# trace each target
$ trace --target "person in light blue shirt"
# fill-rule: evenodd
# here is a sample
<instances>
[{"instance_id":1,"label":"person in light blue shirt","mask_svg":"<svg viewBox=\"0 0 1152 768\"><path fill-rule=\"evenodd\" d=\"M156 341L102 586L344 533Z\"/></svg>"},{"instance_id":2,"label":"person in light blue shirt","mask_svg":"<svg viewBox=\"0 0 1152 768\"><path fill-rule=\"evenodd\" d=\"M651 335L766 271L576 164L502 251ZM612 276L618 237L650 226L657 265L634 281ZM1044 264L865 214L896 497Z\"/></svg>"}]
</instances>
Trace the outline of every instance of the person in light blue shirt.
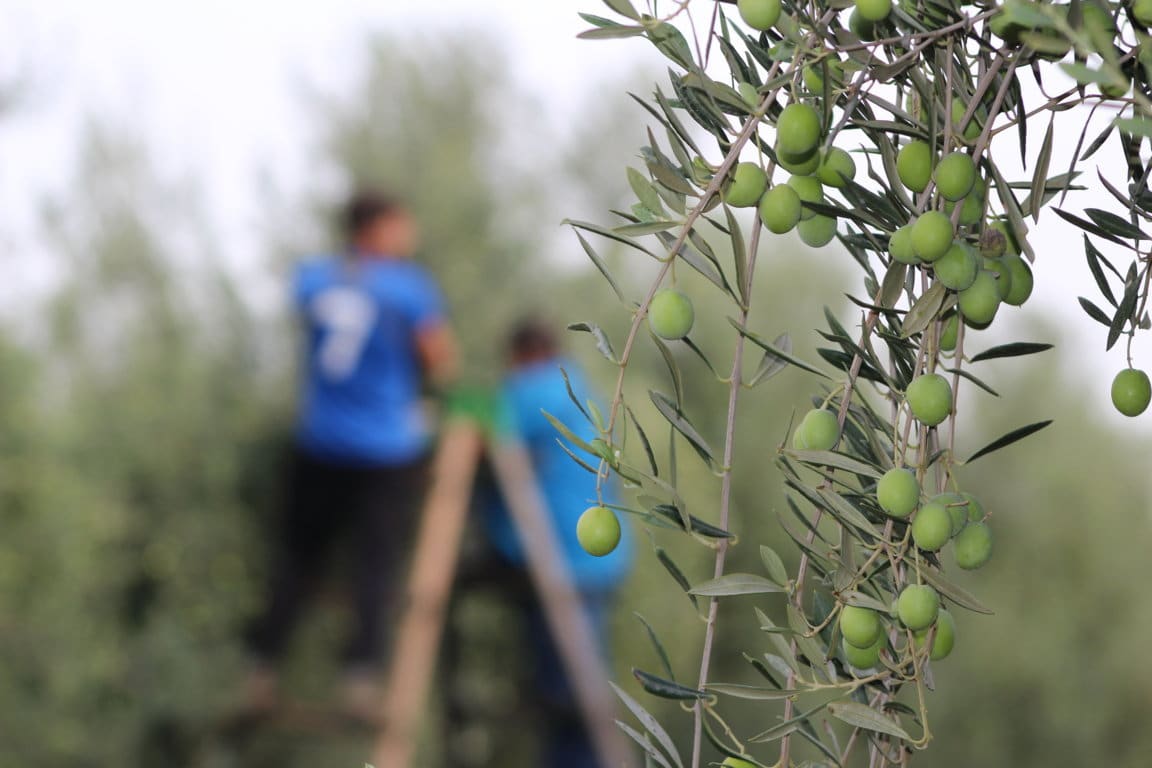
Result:
<instances>
[{"instance_id":1,"label":"person in light blue shirt","mask_svg":"<svg viewBox=\"0 0 1152 768\"><path fill-rule=\"evenodd\" d=\"M268 601L250 636L250 648L256 660L245 695L253 710L276 705L276 665L285 650L310 588L316 584L333 543L342 538L349 545L353 628L345 652L344 703L357 714L376 714L378 669L384 661L383 631L399 594L405 552L410 544L422 500L432 429L423 407L422 394L426 381L443 388L455 376L457 354L439 290L427 271L411 260L419 234L413 216L402 203L374 191L356 194L345 207L343 224L347 240L345 252L304 262L296 270L292 294L304 334L302 371L295 444L284 518L275 541Z\"/></svg>"},{"instance_id":2,"label":"person in light blue shirt","mask_svg":"<svg viewBox=\"0 0 1152 768\"><path fill-rule=\"evenodd\" d=\"M555 336L548 324L529 318L516 326L509 339L510 367L500 390L500 427L511 430L525 443L570 575L605 653L608 615L615 595L629 573L633 557L633 540L625 524L618 548L602 558L587 554L576 538L576 522L587 507L597 503L596 477L574 461L558 443L559 434L543 413L556 417L583 439L590 441L597 436L578 406L570 399L564 378L565 372L575 395L583 401L591 393L578 364L560 356ZM536 694L549 719L545 740L546 756L538 763L553 768L595 768L598 764L593 745L586 731L542 611L537 603L529 609L528 626L535 653ZM492 547L508 565L523 572L525 566L524 543L520 539L503 504L497 498L486 505L483 523ZM617 501L617 487L609 480L602 490L602 501L608 505Z\"/></svg>"}]
</instances>

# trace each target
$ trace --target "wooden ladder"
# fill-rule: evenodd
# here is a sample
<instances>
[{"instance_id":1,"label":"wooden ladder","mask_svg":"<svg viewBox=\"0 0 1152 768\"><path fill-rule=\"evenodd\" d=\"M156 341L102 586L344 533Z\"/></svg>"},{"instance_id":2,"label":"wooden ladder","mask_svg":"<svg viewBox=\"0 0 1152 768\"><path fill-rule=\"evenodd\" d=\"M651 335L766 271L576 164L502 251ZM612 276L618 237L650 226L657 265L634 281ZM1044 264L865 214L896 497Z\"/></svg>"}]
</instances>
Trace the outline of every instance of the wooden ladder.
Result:
<instances>
[{"instance_id":1,"label":"wooden ladder","mask_svg":"<svg viewBox=\"0 0 1152 768\"><path fill-rule=\"evenodd\" d=\"M468 514L476 471L485 446L498 487L525 548L529 572L585 722L603 767L620 768L629 762L629 752L615 724L614 698L608 685L609 673L598 651L598 641L573 584L524 444L512 436L486 437L479 424L461 416L448 423L434 461L431 487L425 502L408 583L406 604L398 627L384 699L382 729L374 747L372 761L375 768L410 768L439 650Z\"/></svg>"}]
</instances>

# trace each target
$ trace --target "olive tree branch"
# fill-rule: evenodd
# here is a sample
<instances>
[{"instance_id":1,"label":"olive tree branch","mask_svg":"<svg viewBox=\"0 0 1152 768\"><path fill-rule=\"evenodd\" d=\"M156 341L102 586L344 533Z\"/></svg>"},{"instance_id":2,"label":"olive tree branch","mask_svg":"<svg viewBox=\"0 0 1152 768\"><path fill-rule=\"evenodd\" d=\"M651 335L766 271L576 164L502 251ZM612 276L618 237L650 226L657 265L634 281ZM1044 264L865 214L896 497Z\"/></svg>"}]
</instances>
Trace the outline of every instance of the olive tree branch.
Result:
<instances>
[{"instance_id":1,"label":"olive tree branch","mask_svg":"<svg viewBox=\"0 0 1152 768\"><path fill-rule=\"evenodd\" d=\"M741 388L746 336L738 332L730 376L723 460L719 517L719 527L724 530L728 530L731 502L737 407ZM707 682L720 600L714 596L709 603L700 667L698 689L703 690ZM699 768L701 756L704 703L698 698L693 707L694 717L692 757L691 762L692 768ZM750 239L748 261L743 290L744 295L750 296L752 287L761 232L758 221ZM723 577L729 540L722 538L717 543L714 568L714 578ZM740 307L739 324L741 331L746 326L750 310L746 305Z\"/></svg>"}]
</instances>

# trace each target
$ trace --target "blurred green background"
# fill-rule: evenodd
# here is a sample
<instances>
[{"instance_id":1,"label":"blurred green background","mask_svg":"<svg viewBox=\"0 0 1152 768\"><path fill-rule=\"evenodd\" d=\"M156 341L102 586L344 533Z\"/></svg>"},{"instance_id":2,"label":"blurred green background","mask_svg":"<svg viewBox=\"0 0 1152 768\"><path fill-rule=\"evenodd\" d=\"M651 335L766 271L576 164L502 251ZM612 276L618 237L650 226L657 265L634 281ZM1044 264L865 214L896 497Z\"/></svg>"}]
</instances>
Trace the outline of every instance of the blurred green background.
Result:
<instances>
[{"instance_id":1,"label":"blurred green background","mask_svg":"<svg viewBox=\"0 0 1152 768\"><path fill-rule=\"evenodd\" d=\"M48 295L21 314L36 321L0 330L0 764L33 768L88 766L358 766L366 756L364 735L334 731L265 733L238 745L222 738L215 724L235 699L244 663L238 633L255 608L292 411L293 327L284 310L257 311L250 300L251 277L239 280L220 256L219 234L197 214L196 193L157 174L146 141L132 130L95 120L82 136L66 192L44 201L39 247L59 275ZM968 453L1013 426L1055 415L1057 422L1041 436L975 463L961 478L993 514L998 554L990 566L962 581L997 612L991 617L961 614L957 652L937 668L930 709L937 742L918 762L938 768L1148 764L1152 695L1142 653L1152 622L1145 581L1150 532L1145 428L1102 418L1105 391L1067 373L1079 364L1077 350L1061 344L1068 318L1039 311L1011 318L1013 337L1059 343L1049 355L983 370L1002 398L967 391L960 405L971 420L960 442ZM559 324L593 319L619 340L631 318L552 214L559 200L576 216L606 220L606 210L628 204L624 164L639 165L644 116L625 91L648 92L651 76L621 79L536 163L517 163L493 154L492 147L536 126L497 41L459 34L427 47L386 37L366 43L362 70L351 98L308 97L320 142L302 150L326 173L401 189L425 223L425 261L445 285L473 382L497 380L502 329L519 313L543 310ZM475 589L457 602L452 631L469 650L461 677L437 684L418 764L446 766L451 743L471 754L475 765L532 766L533 718L515 697L516 655L504 630L514 617L498 595ZM694 683L703 623L655 559L648 541L666 548L694 582L711 575L711 552L676 535L638 529L641 557L619 605L612 647L617 679L686 740L688 717L679 707L646 698L628 674L632 666L658 671L658 660L633 614L642 614L669 646L678 680ZM776 521L784 499L772 462L792 416L816 389L812 378L793 368L747 394L739 424L731 569L758 571L760 543L795 559ZM765 243L753 327L766 336L791 331L798 354L813 360L825 304L847 325L858 321L843 293L859 288L849 259L832 248L815 253L788 237ZM259 279L274 292L296 256L325 244L329 215L341 194L325 189L299 200L269 194L261 229L267 254ZM339 599L320 599L292 655L291 686L301 697L323 699L332 681L331 656L345 615ZM755 682L755 674L741 656L770 649L752 611L773 601L749 596L725 603L713 670L719 682ZM725 391L690 352L680 359L697 426L715 442L722 433ZM730 355L729 309L709 283L687 279L700 320L695 338L721 361ZM697 462L681 457L693 513L712 520L717 488ZM600 243L627 296L639 298L652 267ZM777 721L777 704L723 708L740 735L757 733ZM606 390L615 376L586 335L572 334L569 348ZM669 388L664 363L642 350L631 383L641 404L644 388ZM445 695L460 696L487 717L470 729L447 728L442 714ZM1056 262L1037 265L1041 282Z\"/></svg>"}]
</instances>

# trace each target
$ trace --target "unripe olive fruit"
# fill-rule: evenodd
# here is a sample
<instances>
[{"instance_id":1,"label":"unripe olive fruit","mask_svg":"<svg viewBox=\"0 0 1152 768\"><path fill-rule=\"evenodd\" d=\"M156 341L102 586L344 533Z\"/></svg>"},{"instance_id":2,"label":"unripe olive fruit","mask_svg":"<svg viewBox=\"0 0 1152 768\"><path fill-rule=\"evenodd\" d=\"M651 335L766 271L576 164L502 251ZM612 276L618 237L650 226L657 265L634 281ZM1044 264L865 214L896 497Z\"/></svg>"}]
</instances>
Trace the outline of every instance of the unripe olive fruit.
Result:
<instances>
[{"instance_id":1,"label":"unripe olive fruit","mask_svg":"<svg viewBox=\"0 0 1152 768\"><path fill-rule=\"evenodd\" d=\"M582 548L591 555L599 557L609 554L617 547L621 537L621 528L618 520L612 510L602 506L592 506L583 512L577 522L577 538Z\"/></svg>"},{"instance_id":2,"label":"unripe olive fruit","mask_svg":"<svg viewBox=\"0 0 1152 768\"><path fill-rule=\"evenodd\" d=\"M849 29L859 37L863 41L873 41L876 37L876 24L866 19L860 14L858 10L854 9L849 18Z\"/></svg>"},{"instance_id":3,"label":"unripe olive fruit","mask_svg":"<svg viewBox=\"0 0 1152 768\"><path fill-rule=\"evenodd\" d=\"M1116 25L1109 8L1107 11L1103 6L1090 2L1081 3L1082 24L1093 38L1093 42L1100 44L1104 43L1112 44L1117 32ZM1067 9L1063 12L1067 15Z\"/></svg>"},{"instance_id":4,"label":"unripe olive fruit","mask_svg":"<svg viewBox=\"0 0 1152 768\"><path fill-rule=\"evenodd\" d=\"M994 227L988 227L981 233L980 240L980 248L981 254L984 258L989 259L999 260L1006 255L1007 249L1007 240L1003 233Z\"/></svg>"},{"instance_id":5,"label":"unripe olive fruit","mask_svg":"<svg viewBox=\"0 0 1152 768\"><path fill-rule=\"evenodd\" d=\"M960 123L967 109L967 104L960 97L954 97L952 101L951 110L951 118L954 125L964 139L970 142L975 141L980 135L982 128L977 116L984 110L978 108L969 121L962 128Z\"/></svg>"},{"instance_id":6,"label":"unripe olive fruit","mask_svg":"<svg viewBox=\"0 0 1152 768\"><path fill-rule=\"evenodd\" d=\"M777 145L776 150L777 159L779 166L793 175L810 175L818 171L820 160L820 155L818 151L814 150L804 154L792 154L782 151Z\"/></svg>"},{"instance_id":7,"label":"unripe olive fruit","mask_svg":"<svg viewBox=\"0 0 1152 768\"><path fill-rule=\"evenodd\" d=\"M737 84L737 91L746 104L753 107L757 106L759 102L759 93L756 87L750 83L742 81Z\"/></svg>"},{"instance_id":8,"label":"unripe olive fruit","mask_svg":"<svg viewBox=\"0 0 1152 768\"><path fill-rule=\"evenodd\" d=\"M785 107L780 114L776 122L777 140L776 144L780 151L788 155L797 156L804 156L816 149L820 141L821 123L819 115L814 108L804 103L794 102Z\"/></svg>"},{"instance_id":9,"label":"unripe olive fruit","mask_svg":"<svg viewBox=\"0 0 1152 768\"><path fill-rule=\"evenodd\" d=\"M875 667L879 662L879 655L884 646L884 639L882 638L869 648L859 648L845 641L841 643L843 657L850 666L858 670L866 670Z\"/></svg>"},{"instance_id":10,"label":"unripe olive fruit","mask_svg":"<svg viewBox=\"0 0 1152 768\"><path fill-rule=\"evenodd\" d=\"M960 225L967 226L974 226L982 220L984 213L984 207L986 194L985 189L985 184L978 180L972 191L959 202L947 201L944 207L946 213L951 216L956 205L961 205L961 212L958 220Z\"/></svg>"},{"instance_id":11,"label":"unripe olive fruit","mask_svg":"<svg viewBox=\"0 0 1152 768\"><path fill-rule=\"evenodd\" d=\"M842 85L844 80L842 64L836 59L831 57L826 57L825 59L807 64L804 68L802 76L803 83L808 90L818 95L823 95L825 76L830 76L833 88Z\"/></svg>"},{"instance_id":12,"label":"unripe olive fruit","mask_svg":"<svg viewBox=\"0 0 1152 768\"><path fill-rule=\"evenodd\" d=\"M783 234L794 228L801 217L801 201L795 190L785 184L778 184L767 191L760 200L759 209L759 216L766 227L775 234Z\"/></svg>"},{"instance_id":13,"label":"unripe olive fruit","mask_svg":"<svg viewBox=\"0 0 1152 768\"><path fill-rule=\"evenodd\" d=\"M1000 304L1000 296L995 277L992 272L985 270L980 270L973 284L965 290L960 292L958 301L960 309L965 321L979 328L986 327L994 319Z\"/></svg>"},{"instance_id":14,"label":"unripe olive fruit","mask_svg":"<svg viewBox=\"0 0 1152 768\"><path fill-rule=\"evenodd\" d=\"M1016 46L1020 44L1020 34L1025 28L1012 21L1001 11L989 20L989 28L995 35L999 37L1011 46Z\"/></svg>"},{"instance_id":15,"label":"unripe olive fruit","mask_svg":"<svg viewBox=\"0 0 1152 768\"><path fill-rule=\"evenodd\" d=\"M911 526L911 533L916 546L923 550L934 552L942 548L952 536L952 523L949 511L942 505L935 501L930 501L922 506L917 510Z\"/></svg>"},{"instance_id":16,"label":"unripe olive fruit","mask_svg":"<svg viewBox=\"0 0 1152 768\"><path fill-rule=\"evenodd\" d=\"M807 220L798 222L797 231L801 240L810 247L817 248L825 246L835 238L837 230L837 223L834 217L817 214Z\"/></svg>"},{"instance_id":17,"label":"unripe olive fruit","mask_svg":"<svg viewBox=\"0 0 1152 768\"><path fill-rule=\"evenodd\" d=\"M913 223L912 236L912 241L915 252L920 259L927 262L933 262L944 255L952 245L955 236L955 232L951 221L947 215L939 211L926 211Z\"/></svg>"},{"instance_id":18,"label":"unripe olive fruit","mask_svg":"<svg viewBox=\"0 0 1152 768\"><path fill-rule=\"evenodd\" d=\"M1130 417L1138 416L1146 410L1152 397L1152 385L1147 374L1142 370L1129 368L1121 371L1115 377L1111 386L1111 398L1114 405L1119 412Z\"/></svg>"},{"instance_id":19,"label":"unripe olive fruit","mask_svg":"<svg viewBox=\"0 0 1152 768\"><path fill-rule=\"evenodd\" d=\"M823 451L832 449L839 439L839 425L836 415L826 409L813 409L808 412L794 431L793 438L793 446L799 450L812 450Z\"/></svg>"},{"instance_id":20,"label":"unripe olive fruit","mask_svg":"<svg viewBox=\"0 0 1152 768\"><path fill-rule=\"evenodd\" d=\"M724 190L723 195L725 202L735 207L751 207L757 204L767 188L768 178L766 172L756 162L739 162L732 173L731 180Z\"/></svg>"},{"instance_id":21,"label":"unripe olive fruit","mask_svg":"<svg viewBox=\"0 0 1152 768\"><path fill-rule=\"evenodd\" d=\"M889 252L893 260L900 263L911 265L919 264L920 260L916 255L912 240L913 224L908 224L898 228L889 238Z\"/></svg>"},{"instance_id":22,"label":"unripe olive fruit","mask_svg":"<svg viewBox=\"0 0 1152 768\"><path fill-rule=\"evenodd\" d=\"M780 0L738 0L737 6L740 16L749 27L759 31L765 31L773 27L780 17L782 9Z\"/></svg>"},{"instance_id":23,"label":"unripe olive fruit","mask_svg":"<svg viewBox=\"0 0 1152 768\"><path fill-rule=\"evenodd\" d=\"M934 174L937 190L946 200L957 201L963 198L971 192L977 180L976 166L971 156L964 152L957 151L950 153L942 158L937 165Z\"/></svg>"},{"instance_id":24,"label":"unripe olive fruit","mask_svg":"<svg viewBox=\"0 0 1152 768\"><path fill-rule=\"evenodd\" d=\"M1100 84L1099 88L1102 95L1110 99L1119 99L1125 96L1131 87L1131 81L1125 81L1124 84L1114 84L1110 83L1104 84Z\"/></svg>"},{"instance_id":25,"label":"unripe olive fruit","mask_svg":"<svg viewBox=\"0 0 1152 768\"><path fill-rule=\"evenodd\" d=\"M1002 301L1011 295L1012 279L1012 274L1010 269L1004 259L983 258L982 261L982 268L993 273L996 281L999 296Z\"/></svg>"},{"instance_id":26,"label":"unripe olive fruit","mask_svg":"<svg viewBox=\"0 0 1152 768\"><path fill-rule=\"evenodd\" d=\"M856 12L865 20L875 23L883 20L889 16L892 6L891 0L855 0L855 4Z\"/></svg>"},{"instance_id":27,"label":"unripe olive fruit","mask_svg":"<svg viewBox=\"0 0 1152 768\"><path fill-rule=\"evenodd\" d=\"M915 632L929 627L936 621L940 608L939 594L929 585L914 585L905 586L898 599L898 615L901 622L909 629Z\"/></svg>"},{"instance_id":28,"label":"unripe olive fruit","mask_svg":"<svg viewBox=\"0 0 1152 768\"><path fill-rule=\"evenodd\" d=\"M822 184L816 176L804 176L792 175L787 183L797 194L802 203L800 219L805 221L815 215L814 211L804 206L803 203L825 203L825 198Z\"/></svg>"},{"instance_id":29,"label":"unripe olive fruit","mask_svg":"<svg viewBox=\"0 0 1152 768\"><path fill-rule=\"evenodd\" d=\"M969 523L954 539L954 554L957 566L966 570L978 569L988 562L992 554L992 539L991 530L985 522Z\"/></svg>"},{"instance_id":30,"label":"unripe olive fruit","mask_svg":"<svg viewBox=\"0 0 1152 768\"><path fill-rule=\"evenodd\" d=\"M1014 255L1019 255L1021 250L1013 228L1006 220L998 219L990 223L990 228L999 232L1005 237L1006 241L1005 249L1007 253Z\"/></svg>"},{"instance_id":31,"label":"unripe olive fruit","mask_svg":"<svg viewBox=\"0 0 1152 768\"><path fill-rule=\"evenodd\" d=\"M882 626L881 621L877 613L870 609L856 606L846 605L842 610L839 620L840 631L845 642L857 648L865 649L870 648L878 642L882 635Z\"/></svg>"},{"instance_id":32,"label":"unripe olive fruit","mask_svg":"<svg viewBox=\"0 0 1152 768\"><path fill-rule=\"evenodd\" d=\"M920 375L908 385L905 396L913 415L922 423L928 426L937 426L947 418L952 409L952 393L950 384L942 375L932 373Z\"/></svg>"},{"instance_id":33,"label":"unripe olive fruit","mask_svg":"<svg viewBox=\"0 0 1152 768\"><path fill-rule=\"evenodd\" d=\"M890 516L898 518L906 518L915 510L919 502L920 486L915 474L909 470L900 468L894 468L887 471L878 481L876 491L878 504Z\"/></svg>"},{"instance_id":34,"label":"unripe olive fruit","mask_svg":"<svg viewBox=\"0 0 1152 768\"><path fill-rule=\"evenodd\" d=\"M654 295L649 307L648 316L649 327L656 336L669 340L682 339L690 332L694 322L694 310L690 299L684 294L674 289L661 289Z\"/></svg>"},{"instance_id":35,"label":"unripe olive fruit","mask_svg":"<svg viewBox=\"0 0 1152 768\"><path fill-rule=\"evenodd\" d=\"M1011 276L1011 286L1006 297L1004 297L1004 302L1011 305L1018 306L1023 305L1031 295L1034 285L1033 274L1026 261L1017 255L1015 256L1007 256L1002 260L1006 265Z\"/></svg>"},{"instance_id":36,"label":"unripe olive fruit","mask_svg":"<svg viewBox=\"0 0 1152 768\"><path fill-rule=\"evenodd\" d=\"M955 621L951 613L946 609L941 608L936 619L934 631L930 629L925 629L914 633L914 640L918 648L923 648L930 633L934 634L929 656L932 661L939 661L947 657L954 648L956 631Z\"/></svg>"},{"instance_id":37,"label":"unripe olive fruit","mask_svg":"<svg viewBox=\"0 0 1152 768\"><path fill-rule=\"evenodd\" d=\"M939 504L948 511L948 522L950 523L949 538L961 532L964 526L968 524L968 502L964 502L964 497L957 493L942 493L932 497L929 504Z\"/></svg>"},{"instance_id":38,"label":"unripe olive fruit","mask_svg":"<svg viewBox=\"0 0 1152 768\"><path fill-rule=\"evenodd\" d=\"M968 523L968 504L962 495L955 493L944 493L936 496L930 501L942 506L948 511L951 525L950 536L955 537Z\"/></svg>"},{"instance_id":39,"label":"unripe olive fruit","mask_svg":"<svg viewBox=\"0 0 1152 768\"><path fill-rule=\"evenodd\" d=\"M925 142L918 140L913 140L898 152L896 163L897 174L900 180L906 187L914 192L921 192L926 189L932 176L932 167L933 153L931 147Z\"/></svg>"},{"instance_id":40,"label":"unripe olive fruit","mask_svg":"<svg viewBox=\"0 0 1152 768\"><path fill-rule=\"evenodd\" d=\"M1134 0L1131 6L1131 12L1134 19L1141 24L1146 27L1152 26L1152 0Z\"/></svg>"},{"instance_id":41,"label":"unripe olive fruit","mask_svg":"<svg viewBox=\"0 0 1152 768\"><path fill-rule=\"evenodd\" d=\"M856 165L850 153L838 147L831 147L821 157L817 173L820 180L825 185L837 188L847 187L848 182L854 179L856 174Z\"/></svg>"},{"instance_id":42,"label":"unripe olive fruit","mask_svg":"<svg viewBox=\"0 0 1152 768\"><path fill-rule=\"evenodd\" d=\"M959 317L954 311L944 319L940 334L939 346L942 351L951 352L955 350L958 341L959 323Z\"/></svg>"},{"instance_id":43,"label":"unripe olive fruit","mask_svg":"<svg viewBox=\"0 0 1152 768\"><path fill-rule=\"evenodd\" d=\"M966 243L955 242L942 257L933 262L932 267L937 280L950 290L958 291L966 289L975 281L979 266L979 260L975 253Z\"/></svg>"},{"instance_id":44,"label":"unripe olive fruit","mask_svg":"<svg viewBox=\"0 0 1152 768\"><path fill-rule=\"evenodd\" d=\"M979 522L984 521L986 514L982 504L973 494L966 492L960 493L968 504L968 522Z\"/></svg>"}]
</instances>

